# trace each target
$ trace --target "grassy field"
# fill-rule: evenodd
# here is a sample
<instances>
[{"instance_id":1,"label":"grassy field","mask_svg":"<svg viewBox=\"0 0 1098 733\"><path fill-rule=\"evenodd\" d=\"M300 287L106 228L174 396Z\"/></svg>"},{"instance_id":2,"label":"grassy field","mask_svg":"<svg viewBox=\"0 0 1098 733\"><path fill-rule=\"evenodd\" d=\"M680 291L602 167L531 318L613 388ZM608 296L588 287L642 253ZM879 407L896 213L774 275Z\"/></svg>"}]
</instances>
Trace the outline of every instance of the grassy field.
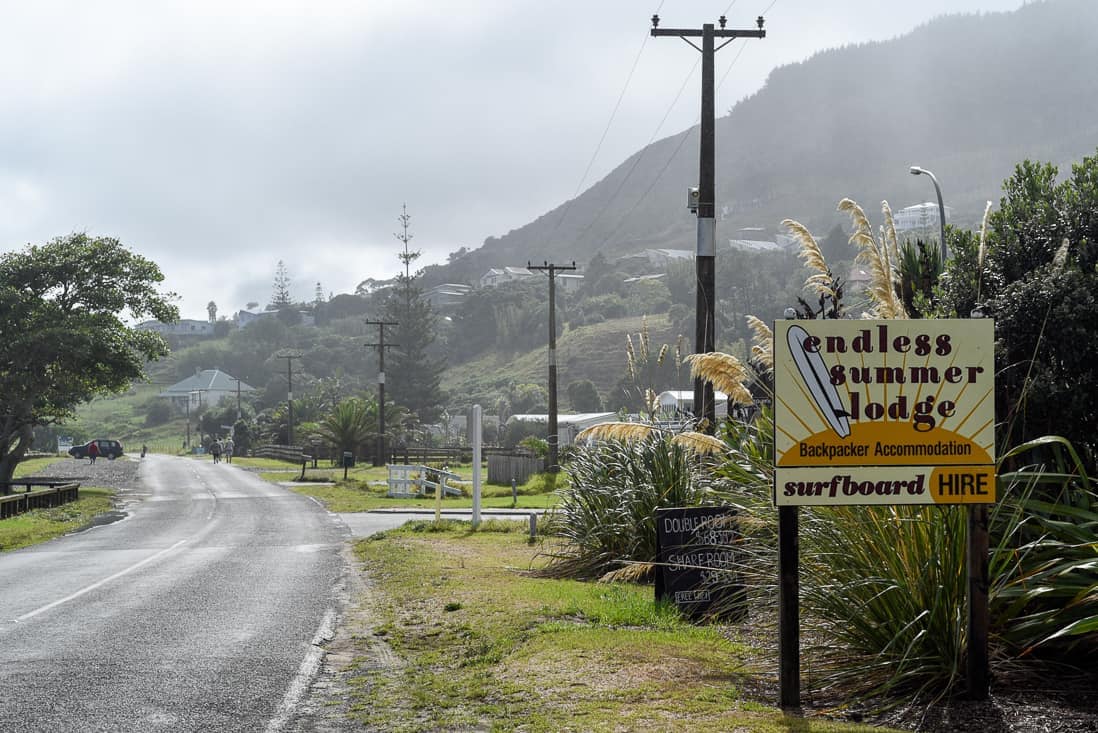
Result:
<instances>
[{"instance_id":1,"label":"grassy field","mask_svg":"<svg viewBox=\"0 0 1098 733\"><path fill-rule=\"evenodd\" d=\"M756 656L731 627L687 625L674 610L654 604L651 587L622 584L602 584L535 578L529 570L539 566L538 548L528 544L523 523L491 520L474 533L460 522L420 522L355 543L355 553L372 584L362 616L373 624L358 636L347 713L369 728L397 731L439 730L606 731L631 730L748 731L865 731L882 729L785 715L761 697L775 697L774 672L753 669L749 660ZM377 651L379 638L386 641L400 661L385 663L386 655Z\"/></svg>"},{"instance_id":2,"label":"grassy field","mask_svg":"<svg viewBox=\"0 0 1098 733\"><path fill-rule=\"evenodd\" d=\"M296 492L315 497L332 512L357 512L381 509L432 509L436 506L434 497L401 499L386 497L388 473L386 467L361 466L349 469L344 481L342 468L307 468L306 479L290 487ZM566 484L566 477L553 478L548 475L536 475L524 484L516 487L517 497L513 499L510 485L482 484L482 508L546 509L556 505L558 499L555 489ZM279 483L293 481L297 482L301 475L300 467L281 461L268 459L234 458L234 464L256 470L266 480ZM445 497L442 503L442 509L467 509L472 507L472 465L465 464L452 467L448 470L462 477L459 483L465 494L460 497Z\"/></svg>"}]
</instances>

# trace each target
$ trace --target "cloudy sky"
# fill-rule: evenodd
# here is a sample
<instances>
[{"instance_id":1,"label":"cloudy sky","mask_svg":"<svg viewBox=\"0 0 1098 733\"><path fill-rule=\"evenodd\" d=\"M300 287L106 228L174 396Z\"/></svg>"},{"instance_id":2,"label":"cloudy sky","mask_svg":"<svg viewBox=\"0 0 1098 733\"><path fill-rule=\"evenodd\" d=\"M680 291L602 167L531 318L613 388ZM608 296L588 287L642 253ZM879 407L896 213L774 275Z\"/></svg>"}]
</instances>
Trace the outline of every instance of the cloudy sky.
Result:
<instances>
[{"instance_id":1,"label":"cloudy sky","mask_svg":"<svg viewBox=\"0 0 1098 733\"><path fill-rule=\"evenodd\" d=\"M700 54L676 38L649 38L650 16L658 10L664 27L697 27L727 13L730 28L748 28L765 11L767 38L736 40L717 54L718 115L762 86L770 70L833 46L895 37L942 13L1003 11L1018 8L1024 0L569 0L453 0L262 0L96 0L0 0L0 251L78 231L113 236L160 265L185 317L204 317L210 299L227 316L251 301L269 302L277 261L285 261L295 299L313 300L318 281L325 293L349 292L366 277L387 278L398 273L398 215L406 202L421 266L521 226L587 188L638 148L697 123Z\"/></svg>"}]
</instances>

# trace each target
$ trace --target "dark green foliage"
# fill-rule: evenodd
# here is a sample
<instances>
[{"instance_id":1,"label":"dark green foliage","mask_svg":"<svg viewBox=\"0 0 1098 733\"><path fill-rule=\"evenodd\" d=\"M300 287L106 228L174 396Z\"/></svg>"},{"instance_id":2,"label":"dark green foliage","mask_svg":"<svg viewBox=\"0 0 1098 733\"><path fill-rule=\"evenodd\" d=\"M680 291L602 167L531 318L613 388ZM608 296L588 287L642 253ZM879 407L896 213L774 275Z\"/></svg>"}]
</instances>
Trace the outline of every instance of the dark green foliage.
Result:
<instances>
[{"instance_id":1,"label":"dark green foliage","mask_svg":"<svg viewBox=\"0 0 1098 733\"><path fill-rule=\"evenodd\" d=\"M566 467L571 485L561 491L561 502L549 521L564 544L548 552L552 560L545 573L559 577L597 578L608 572L620 569L630 562L650 563L656 560L655 509L665 507L699 506L716 502L710 473L692 452L672 442L669 434L654 433L651 437L631 443L612 441L589 447L578 447Z\"/></svg>"},{"instance_id":2,"label":"dark green foliage","mask_svg":"<svg viewBox=\"0 0 1098 733\"><path fill-rule=\"evenodd\" d=\"M384 307L382 320L395 321L398 325L390 328L394 346L386 356L386 397L405 407L422 423L435 422L446 404L439 384L445 361L430 349L435 340L435 316L413 280L400 275L398 279L398 286L391 291Z\"/></svg>"},{"instance_id":3,"label":"dark green foliage","mask_svg":"<svg viewBox=\"0 0 1098 733\"><path fill-rule=\"evenodd\" d=\"M900 296L910 317L918 318L931 313L930 304L934 297L934 289L938 282L942 271L941 251L937 245L918 240L914 243L906 242L902 245L900 252L901 259L899 264L900 278Z\"/></svg>"},{"instance_id":4,"label":"dark green foliage","mask_svg":"<svg viewBox=\"0 0 1098 733\"><path fill-rule=\"evenodd\" d=\"M999 209L990 216L982 268L975 238L954 238L955 254L942 293L942 311L964 317L975 307L996 320L997 341L997 421L1001 426L1000 445L1011 445L1047 434L1061 435L1075 445L1090 473L1095 471L1098 442L1098 363L1093 345L1098 337L1098 275L1094 242L1098 241L1098 155L1073 166L1071 177L1057 184L1055 167L1024 161L1004 184Z\"/></svg>"},{"instance_id":5,"label":"dark green foliage","mask_svg":"<svg viewBox=\"0 0 1098 733\"><path fill-rule=\"evenodd\" d=\"M125 324L151 317L168 323L178 319L178 309L156 287L164 279L156 264L126 249L116 239L76 234L0 255L0 481L9 480L16 464L30 445L34 426L55 423L71 415L76 407L96 396L119 392L144 375L145 363L167 355L166 343L154 332L136 330Z\"/></svg>"},{"instance_id":6,"label":"dark green foliage","mask_svg":"<svg viewBox=\"0 0 1098 733\"><path fill-rule=\"evenodd\" d=\"M269 311L278 311L292 306L292 301L289 290L290 278L286 267L283 261L279 260L276 266L276 271L272 289L272 297L271 301L265 309Z\"/></svg>"},{"instance_id":7,"label":"dark green foliage","mask_svg":"<svg viewBox=\"0 0 1098 733\"><path fill-rule=\"evenodd\" d=\"M602 411L602 402L599 396L597 388L593 382L585 379L569 383L566 391L573 410L580 413L598 412Z\"/></svg>"},{"instance_id":8,"label":"dark green foliage","mask_svg":"<svg viewBox=\"0 0 1098 733\"><path fill-rule=\"evenodd\" d=\"M247 455L250 450L254 447L254 438L251 423L246 420L242 419L235 422L233 430L234 450L238 455Z\"/></svg>"},{"instance_id":9,"label":"dark green foliage","mask_svg":"<svg viewBox=\"0 0 1098 733\"><path fill-rule=\"evenodd\" d=\"M173 415L171 405L167 399L159 397L154 397L147 402L145 408L145 424L150 427L164 424L170 420Z\"/></svg>"}]
</instances>

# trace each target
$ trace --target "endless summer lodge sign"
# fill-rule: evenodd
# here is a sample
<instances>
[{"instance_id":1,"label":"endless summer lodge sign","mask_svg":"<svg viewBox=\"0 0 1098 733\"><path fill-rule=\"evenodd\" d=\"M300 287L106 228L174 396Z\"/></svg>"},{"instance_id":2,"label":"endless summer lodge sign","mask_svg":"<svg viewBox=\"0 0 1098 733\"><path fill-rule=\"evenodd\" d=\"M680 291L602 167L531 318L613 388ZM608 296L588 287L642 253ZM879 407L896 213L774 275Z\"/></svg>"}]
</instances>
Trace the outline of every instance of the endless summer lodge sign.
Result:
<instances>
[{"instance_id":1,"label":"endless summer lodge sign","mask_svg":"<svg viewBox=\"0 0 1098 733\"><path fill-rule=\"evenodd\" d=\"M994 503L995 493L993 320L987 319L882 321L820 320L776 321L774 331L775 403L775 505L927 504Z\"/></svg>"}]
</instances>

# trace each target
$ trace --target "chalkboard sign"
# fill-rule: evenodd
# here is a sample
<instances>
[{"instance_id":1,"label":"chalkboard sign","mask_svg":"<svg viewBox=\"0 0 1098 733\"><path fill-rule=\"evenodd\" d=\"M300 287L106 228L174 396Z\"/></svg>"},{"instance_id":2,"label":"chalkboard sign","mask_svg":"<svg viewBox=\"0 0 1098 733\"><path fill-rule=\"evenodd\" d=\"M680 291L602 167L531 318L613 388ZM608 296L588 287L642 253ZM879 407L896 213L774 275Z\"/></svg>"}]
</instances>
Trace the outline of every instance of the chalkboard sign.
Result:
<instances>
[{"instance_id":1,"label":"chalkboard sign","mask_svg":"<svg viewBox=\"0 0 1098 733\"><path fill-rule=\"evenodd\" d=\"M735 509L722 507L661 508L656 511L658 568L656 579L656 598L671 601L689 618L742 619L746 614L746 589L736 569L736 547L741 540Z\"/></svg>"}]
</instances>

